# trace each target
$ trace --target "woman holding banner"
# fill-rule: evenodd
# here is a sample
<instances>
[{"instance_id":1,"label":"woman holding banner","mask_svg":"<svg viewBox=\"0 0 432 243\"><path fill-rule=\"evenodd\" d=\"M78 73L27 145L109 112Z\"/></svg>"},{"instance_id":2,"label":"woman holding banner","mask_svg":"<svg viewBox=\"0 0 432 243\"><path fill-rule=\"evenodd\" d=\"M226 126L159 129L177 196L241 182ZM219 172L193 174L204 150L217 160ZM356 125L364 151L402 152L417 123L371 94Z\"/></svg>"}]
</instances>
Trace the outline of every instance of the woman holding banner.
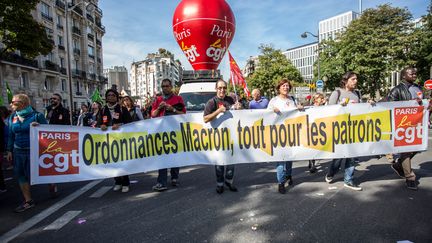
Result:
<instances>
[{"instance_id":1,"label":"woman holding banner","mask_svg":"<svg viewBox=\"0 0 432 243\"><path fill-rule=\"evenodd\" d=\"M8 121L9 125L9 132L7 150L7 158L10 162L13 158L14 168L14 173L17 178L20 187L25 201L14 210L18 213L22 212L35 206L34 202L32 199L30 188L30 126L35 126L39 124L47 124L47 120L45 119L44 115L34 110L30 105L30 100L28 96L24 94L18 94L12 97L11 107L13 112Z\"/></svg>"},{"instance_id":2,"label":"woman holding banner","mask_svg":"<svg viewBox=\"0 0 432 243\"><path fill-rule=\"evenodd\" d=\"M273 110L275 113L280 114L281 112L296 109L303 109L303 106L301 104L297 104L297 102L294 97L289 95L289 93L292 89L292 83L287 79L283 79L278 82L276 89L279 95L271 99L268 105L267 109ZM276 168L276 175L278 183L278 192L282 194L286 194L285 184L287 181L289 186L293 184L292 175L292 161L286 161L284 162L278 162Z\"/></svg>"}]
</instances>

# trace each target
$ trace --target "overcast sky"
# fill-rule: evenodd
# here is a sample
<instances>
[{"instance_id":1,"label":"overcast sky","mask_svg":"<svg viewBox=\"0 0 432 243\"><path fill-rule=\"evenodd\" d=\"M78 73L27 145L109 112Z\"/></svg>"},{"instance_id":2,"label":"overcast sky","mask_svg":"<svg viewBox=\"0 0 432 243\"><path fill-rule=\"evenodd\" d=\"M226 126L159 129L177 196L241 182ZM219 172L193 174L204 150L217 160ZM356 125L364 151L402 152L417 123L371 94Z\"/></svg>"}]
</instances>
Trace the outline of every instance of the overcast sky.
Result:
<instances>
[{"instance_id":1,"label":"overcast sky","mask_svg":"<svg viewBox=\"0 0 432 243\"><path fill-rule=\"evenodd\" d=\"M353 0L227 0L236 18L236 33L229 49L239 66L243 68L249 56L254 56L259 54L258 46L262 43L267 44L273 44L275 48L283 50L312 42L317 39L311 38L303 39L299 36L305 31L316 33L318 29L318 21L349 11L359 11L359 0ZM99 6L103 12L102 24L107 28L103 40L104 68L124 65L129 70L132 62L144 59L148 53L154 53L160 48L164 48L174 53L176 59L180 59L186 69L192 69L190 65L174 39L172 31L172 20L174 11L180 0L129 0L125 1L111 0L99 0ZM364 0L362 3L363 9L375 7L381 4L390 3L393 7L405 7L412 13L414 18L419 18L427 13L428 0ZM226 78L228 74L228 65L225 57L219 66Z\"/></svg>"}]
</instances>

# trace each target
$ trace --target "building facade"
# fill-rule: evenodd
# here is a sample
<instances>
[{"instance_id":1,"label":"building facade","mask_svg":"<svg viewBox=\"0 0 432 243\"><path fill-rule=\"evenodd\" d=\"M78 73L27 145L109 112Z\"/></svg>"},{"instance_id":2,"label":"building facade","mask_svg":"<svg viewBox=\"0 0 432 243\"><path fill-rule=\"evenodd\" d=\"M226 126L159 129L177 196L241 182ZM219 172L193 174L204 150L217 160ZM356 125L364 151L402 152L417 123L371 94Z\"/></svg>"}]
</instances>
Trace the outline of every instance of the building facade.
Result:
<instances>
[{"instance_id":1,"label":"building facade","mask_svg":"<svg viewBox=\"0 0 432 243\"><path fill-rule=\"evenodd\" d=\"M6 101L6 82L8 83L13 93L26 93L30 97L33 107L42 112L49 103L49 99L53 93L59 93L63 98L63 105L72 110L78 110L81 104L89 102L89 98L95 89L102 90L107 81L103 76L102 38L105 33L105 27L100 23L103 15L102 10L98 7L98 0L76 0L68 4L63 0L41 0L32 14L35 20L44 25L48 36L54 45L52 52L45 56L39 56L33 60L29 60L22 57L18 53L10 53L0 60L0 88L2 97Z\"/></svg>"},{"instance_id":2,"label":"building facade","mask_svg":"<svg viewBox=\"0 0 432 243\"><path fill-rule=\"evenodd\" d=\"M128 94L130 94L130 92L128 80L128 72L125 66L115 66L105 69L104 68L103 75L108 81L106 89L107 88L111 88L114 84L119 92L124 91Z\"/></svg>"},{"instance_id":3,"label":"building facade","mask_svg":"<svg viewBox=\"0 0 432 243\"><path fill-rule=\"evenodd\" d=\"M161 81L167 78L172 81L173 85L180 82L182 73L182 69L181 64L178 60L174 60L174 56L155 54L153 53L148 55L145 60L134 62L131 64L130 77L130 87L131 95L134 96L139 97L137 100L140 105L144 105L148 100L151 97L161 92Z\"/></svg>"},{"instance_id":4,"label":"building facade","mask_svg":"<svg viewBox=\"0 0 432 243\"><path fill-rule=\"evenodd\" d=\"M345 31L345 30L352 21L360 17L360 14L357 13L353 11L349 11L323 20L319 22L319 26L318 31L319 35L319 42L322 42L323 40L336 39L338 33Z\"/></svg>"},{"instance_id":5,"label":"building facade","mask_svg":"<svg viewBox=\"0 0 432 243\"><path fill-rule=\"evenodd\" d=\"M317 61L318 57L317 53L318 49L318 42L314 42L309 44L289 49L282 53L292 62L292 63L300 72L305 82L309 83L312 81L314 74L313 76L314 63Z\"/></svg>"}]
</instances>

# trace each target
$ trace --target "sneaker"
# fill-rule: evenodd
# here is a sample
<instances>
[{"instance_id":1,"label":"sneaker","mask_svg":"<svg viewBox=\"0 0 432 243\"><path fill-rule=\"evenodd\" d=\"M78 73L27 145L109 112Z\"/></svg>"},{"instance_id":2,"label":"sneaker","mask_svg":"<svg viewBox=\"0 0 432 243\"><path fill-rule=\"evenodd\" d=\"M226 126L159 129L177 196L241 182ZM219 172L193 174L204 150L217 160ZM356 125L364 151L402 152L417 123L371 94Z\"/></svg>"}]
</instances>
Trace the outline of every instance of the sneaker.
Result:
<instances>
[{"instance_id":1,"label":"sneaker","mask_svg":"<svg viewBox=\"0 0 432 243\"><path fill-rule=\"evenodd\" d=\"M129 186L122 186L122 191L121 189L122 193L126 193L129 192Z\"/></svg>"},{"instance_id":2,"label":"sneaker","mask_svg":"<svg viewBox=\"0 0 432 243\"><path fill-rule=\"evenodd\" d=\"M317 172L317 168L314 166L310 168L309 171L311 173L316 173Z\"/></svg>"},{"instance_id":3,"label":"sneaker","mask_svg":"<svg viewBox=\"0 0 432 243\"><path fill-rule=\"evenodd\" d=\"M174 187L180 186L179 185L178 179L171 179L171 185Z\"/></svg>"},{"instance_id":4,"label":"sneaker","mask_svg":"<svg viewBox=\"0 0 432 243\"><path fill-rule=\"evenodd\" d=\"M156 184L156 185L152 187L153 191L156 191L161 192L167 190L167 187L159 183Z\"/></svg>"},{"instance_id":5,"label":"sneaker","mask_svg":"<svg viewBox=\"0 0 432 243\"><path fill-rule=\"evenodd\" d=\"M19 213L23 212L29 209L34 207L35 205L33 200L29 200L31 201L24 202L16 208L15 208L14 212Z\"/></svg>"},{"instance_id":6,"label":"sneaker","mask_svg":"<svg viewBox=\"0 0 432 243\"><path fill-rule=\"evenodd\" d=\"M332 176L328 176L328 174L326 174L325 177L325 181L328 183L332 183L333 181L333 177Z\"/></svg>"},{"instance_id":7,"label":"sneaker","mask_svg":"<svg viewBox=\"0 0 432 243\"><path fill-rule=\"evenodd\" d=\"M404 178L405 178L403 169L401 164L396 162L392 164L391 167L396 173L399 177Z\"/></svg>"},{"instance_id":8,"label":"sneaker","mask_svg":"<svg viewBox=\"0 0 432 243\"><path fill-rule=\"evenodd\" d=\"M353 190L357 191L361 191L362 189L361 187L352 182L347 182L349 183L344 183L344 186Z\"/></svg>"},{"instance_id":9,"label":"sneaker","mask_svg":"<svg viewBox=\"0 0 432 243\"><path fill-rule=\"evenodd\" d=\"M287 176L287 180L286 180L289 186L293 185L293 181L292 176Z\"/></svg>"},{"instance_id":10,"label":"sneaker","mask_svg":"<svg viewBox=\"0 0 432 243\"><path fill-rule=\"evenodd\" d=\"M231 183L225 182L225 184L229 189L229 190L233 192L237 192L239 190Z\"/></svg>"},{"instance_id":11,"label":"sneaker","mask_svg":"<svg viewBox=\"0 0 432 243\"><path fill-rule=\"evenodd\" d=\"M58 189L56 185L54 184L50 184L49 187L49 193L51 198L56 198L58 195Z\"/></svg>"},{"instance_id":12,"label":"sneaker","mask_svg":"<svg viewBox=\"0 0 432 243\"><path fill-rule=\"evenodd\" d=\"M284 183L280 183L279 185L278 183L278 192L282 194L285 194L286 192L286 191Z\"/></svg>"},{"instance_id":13,"label":"sneaker","mask_svg":"<svg viewBox=\"0 0 432 243\"><path fill-rule=\"evenodd\" d=\"M218 194L222 194L224 191L224 187L222 186L217 186L216 189L216 191Z\"/></svg>"},{"instance_id":14,"label":"sneaker","mask_svg":"<svg viewBox=\"0 0 432 243\"><path fill-rule=\"evenodd\" d=\"M417 191L418 189L417 184L415 180L406 180L406 184L408 189Z\"/></svg>"},{"instance_id":15,"label":"sneaker","mask_svg":"<svg viewBox=\"0 0 432 243\"><path fill-rule=\"evenodd\" d=\"M122 185L116 185L118 184L114 185L113 190L114 191L120 191L122 189Z\"/></svg>"}]
</instances>

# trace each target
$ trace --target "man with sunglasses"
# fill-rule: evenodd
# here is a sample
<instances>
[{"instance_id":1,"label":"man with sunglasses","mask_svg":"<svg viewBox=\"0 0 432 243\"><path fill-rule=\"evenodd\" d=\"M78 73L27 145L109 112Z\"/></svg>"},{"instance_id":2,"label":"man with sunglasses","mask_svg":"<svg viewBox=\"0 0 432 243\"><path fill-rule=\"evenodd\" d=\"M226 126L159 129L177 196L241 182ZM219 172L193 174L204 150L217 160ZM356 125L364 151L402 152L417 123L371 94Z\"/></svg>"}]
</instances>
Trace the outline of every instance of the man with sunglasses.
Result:
<instances>
[{"instance_id":1,"label":"man with sunglasses","mask_svg":"<svg viewBox=\"0 0 432 243\"><path fill-rule=\"evenodd\" d=\"M208 101L206 104L204 112L204 122L206 123L216 119L221 114L230 109L240 109L241 105L238 101L234 101L232 97L226 95L227 91L227 83L221 79L216 82L216 96ZM234 169L234 165L227 165L225 173L225 166L221 165L216 165L215 168L217 183L216 192L219 194L223 193L224 189L224 182L230 191L238 191L236 187L233 184Z\"/></svg>"},{"instance_id":2,"label":"man with sunglasses","mask_svg":"<svg viewBox=\"0 0 432 243\"><path fill-rule=\"evenodd\" d=\"M68 109L64 108L62 104L62 98L60 94L56 93L54 93L50 99L50 104L51 105L46 108L46 119L48 122L48 124L59 125L71 125L70 113ZM56 185L54 184L50 184L49 188L49 192L52 198L54 198L57 196L57 192L58 190Z\"/></svg>"},{"instance_id":3,"label":"man with sunglasses","mask_svg":"<svg viewBox=\"0 0 432 243\"><path fill-rule=\"evenodd\" d=\"M186 108L182 97L177 95L173 93L171 79L164 79L161 83L162 91L162 95L157 97L155 101L152 105L151 117L153 118L172 115L185 114L186 112ZM157 184L151 188L155 191L161 192L167 190L167 178L168 168L159 169L158 173ZM171 185L175 187L178 186L179 167L175 167L170 169L171 179Z\"/></svg>"}]
</instances>

